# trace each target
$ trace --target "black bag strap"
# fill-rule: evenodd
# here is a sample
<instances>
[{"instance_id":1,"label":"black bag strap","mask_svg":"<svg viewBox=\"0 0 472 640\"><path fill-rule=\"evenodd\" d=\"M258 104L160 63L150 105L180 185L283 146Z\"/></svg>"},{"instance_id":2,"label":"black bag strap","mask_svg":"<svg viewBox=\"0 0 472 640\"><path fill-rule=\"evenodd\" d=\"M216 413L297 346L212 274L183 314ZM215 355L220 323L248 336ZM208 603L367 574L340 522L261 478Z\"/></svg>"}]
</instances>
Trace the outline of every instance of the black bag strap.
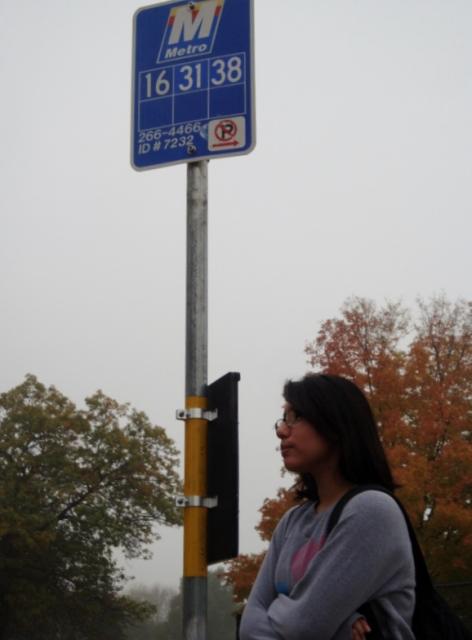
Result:
<instances>
[{"instance_id":1,"label":"black bag strap","mask_svg":"<svg viewBox=\"0 0 472 640\"><path fill-rule=\"evenodd\" d=\"M402 512L406 522L411 543L415 566L416 580L416 590L420 589L422 592L427 591L432 592L434 589L431 578L422 552L419 544L417 540L415 532L405 508L392 492L380 485L370 484L372 485L360 485L353 488L346 493L342 497L336 504L329 517L326 534L326 538L336 525L346 504L356 495L363 492L373 490L379 491L388 494L395 500Z\"/></svg>"}]
</instances>

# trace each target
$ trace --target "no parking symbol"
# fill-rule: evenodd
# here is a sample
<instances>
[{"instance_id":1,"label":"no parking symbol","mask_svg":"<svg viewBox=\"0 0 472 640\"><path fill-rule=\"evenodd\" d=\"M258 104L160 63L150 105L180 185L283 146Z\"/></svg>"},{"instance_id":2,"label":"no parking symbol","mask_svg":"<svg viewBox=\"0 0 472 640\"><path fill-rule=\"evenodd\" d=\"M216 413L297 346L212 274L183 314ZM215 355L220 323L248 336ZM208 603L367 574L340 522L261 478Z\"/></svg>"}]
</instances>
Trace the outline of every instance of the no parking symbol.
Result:
<instances>
[{"instance_id":1,"label":"no parking symbol","mask_svg":"<svg viewBox=\"0 0 472 640\"><path fill-rule=\"evenodd\" d=\"M246 139L245 130L245 117L233 117L223 119L213 120L209 122L209 127L208 148L212 151L222 151L239 148L245 146Z\"/></svg>"}]
</instances>

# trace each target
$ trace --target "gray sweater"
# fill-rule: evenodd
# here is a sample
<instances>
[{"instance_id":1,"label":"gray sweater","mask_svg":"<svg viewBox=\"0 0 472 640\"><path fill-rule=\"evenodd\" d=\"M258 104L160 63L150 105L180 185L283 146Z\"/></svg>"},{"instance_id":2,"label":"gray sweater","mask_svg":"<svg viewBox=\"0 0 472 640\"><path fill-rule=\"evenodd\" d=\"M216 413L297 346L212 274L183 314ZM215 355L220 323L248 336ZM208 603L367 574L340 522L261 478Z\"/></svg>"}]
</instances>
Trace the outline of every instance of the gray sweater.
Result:
<instances>
[{"instance_id":1,"label":"gray sweater","mask_svg":"<svg viewBox=\"0 0 472 640\"><path fill-rule=\"evenodd\" d=\"M365 602L375 600L374 607L386 640L414 640L411 624L415 601L415 569L409 536L403 515L395 501L387 494L369 490L355 496L346 505L337 524L325 541L326 528L332 508L316 515L313 502L306 502L288 511L279 522L273 535L270 546L253 587L241 621L240 640L351 640L351 626L359 616L355 611Z\"/></svg>"}]
</instances>

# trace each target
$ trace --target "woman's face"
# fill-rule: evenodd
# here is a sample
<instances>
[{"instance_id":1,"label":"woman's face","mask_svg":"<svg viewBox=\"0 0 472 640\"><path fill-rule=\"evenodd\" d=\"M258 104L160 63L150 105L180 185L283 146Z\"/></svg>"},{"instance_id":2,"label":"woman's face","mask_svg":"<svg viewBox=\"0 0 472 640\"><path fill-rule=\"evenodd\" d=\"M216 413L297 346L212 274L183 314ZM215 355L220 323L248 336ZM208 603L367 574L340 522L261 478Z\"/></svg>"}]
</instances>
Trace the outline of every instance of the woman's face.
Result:
<instances>
[{"instance_id":1,"label":"woman's face","mask_svg":"<svg viewBox=\"0 0 472 640\"><path fill-rule=\"evenodd\" d=\"M290 405L286 403L283 408L286 422L281 425L277 431L277 435L281 441L281 452L285 467L291 472L300 473L316 473L317 469L331 463L336 455L336 449L323 436L316 431L315 427L302 417L297 417Z\"/></svg>"}]
</instances>

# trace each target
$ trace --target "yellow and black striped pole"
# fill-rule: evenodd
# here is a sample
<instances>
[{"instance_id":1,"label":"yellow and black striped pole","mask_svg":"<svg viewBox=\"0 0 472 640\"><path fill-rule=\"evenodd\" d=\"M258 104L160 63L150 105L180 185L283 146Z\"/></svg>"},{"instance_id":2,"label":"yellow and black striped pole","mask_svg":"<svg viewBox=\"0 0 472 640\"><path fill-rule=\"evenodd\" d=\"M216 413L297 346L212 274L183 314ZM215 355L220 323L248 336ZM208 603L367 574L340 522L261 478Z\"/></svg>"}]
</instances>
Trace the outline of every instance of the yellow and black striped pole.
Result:
<instances>
[{"instance_id":1,"label":"yellow and black striped pole","mask_svg":"<svg viewBox=\"0 0 472 640\"><path fill-rule=\"evenodd\" d=\"M207 577L207 551L206 547L207 531L207 513L200 498L207 496L207 422L201 414L206 407L206 398L199 396L189 396L186 400L186 411L185 444L185 470L184 493L187 502L184 514L184 576L203 578Z\"/></svg>"},{"instance_id":2,"label":"yellow and black striped pole","mask_svg":"<svg viewBox=\"0 0 472 640\"><path fill-rule=\"evenodd\" d=\"M206 407L208 323L207 300L207 256L208 164L206 159L187 164L187 250L186 355L185 466L184 491L184 565L183 588L183 640L207 640L207 509L205 501L207 493L207 422L205 412Z\"/></svg>"}]
</instances>

